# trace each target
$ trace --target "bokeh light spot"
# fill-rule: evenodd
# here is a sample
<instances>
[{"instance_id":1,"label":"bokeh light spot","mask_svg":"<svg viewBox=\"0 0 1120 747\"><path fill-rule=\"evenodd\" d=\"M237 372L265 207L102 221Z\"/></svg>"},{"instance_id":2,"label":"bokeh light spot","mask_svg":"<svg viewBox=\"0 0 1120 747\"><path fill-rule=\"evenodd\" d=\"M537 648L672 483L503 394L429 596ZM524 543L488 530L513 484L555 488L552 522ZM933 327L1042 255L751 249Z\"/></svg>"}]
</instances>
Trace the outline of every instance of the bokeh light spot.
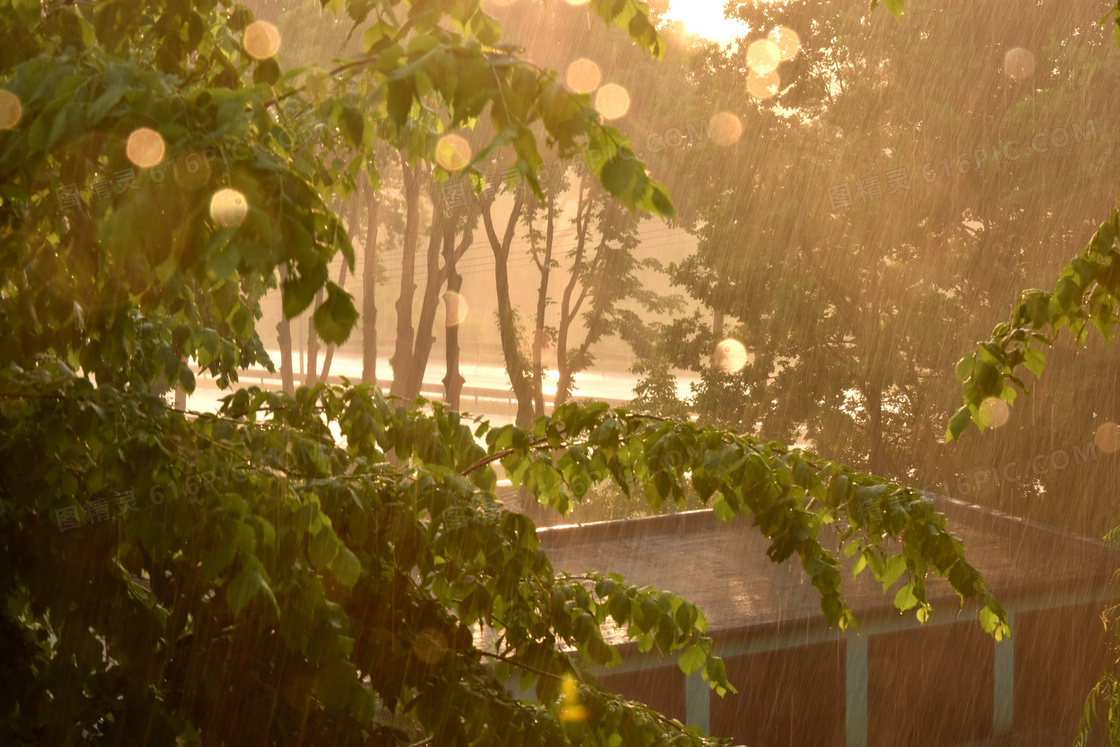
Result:
<instances>
[{"instance_id":1,"label":"bokeh light spot","mask_svg":"<svg viewBox=\"0 0 1120 747\"><path fill-rule=\"evenodd\" d=\"M559 712L560 721L583 721L589 717L589 710L580 703L577 685L574 679L569 675L565 675L562 685L562 694L563 704Z\"/></svg>"},{"instance_id":2,"label":"bokeh light spot","mask_svg":"<svg viewBox=\"0 0 1120 747\"><path fill-rule=\"evenodd\" d=\"M246 216L248 211L248 203L244 194L237 190L230 188L224 188L214 193L210 202L210 213L213 219L223 227L235 226L240 224Z\"/></svg>"},{"instance_id":3,"label":"bokeh light spot","mask_svg":"<svg viewBox=\"0 0 1120 747\"><path fill-rule=\"evenodd\" d=\"M626 89L620 85L612 83L605 85L599 89L595 97L595 107L604 118L609 120L621 118L628 112L630 105L630 97Z\"/></svg>"},{"instance_id":4,"label":"bokeh light spot","mask_svg":"<svg viewBox=\"0 0 1120 747\"><path fill-rule=\"evenodd\" d=\"M242 43L248 54L256 59L261 60L274 56L279 50L281 43L281 34L275 26L265 21L255 21L246 28L243 37Z\"/></svg>"},{"instance_id":5,"label":"bokeh light spot","mask_svg":"<svg viewBox=\"0 0 1120 747\"><path fill-rule=\"evenodd\" d=\"M1007 403L1000 398L991 397L984 400L979 407L980 411L981 419L987 422L989 427L994 428L998 428L1004 425L1008 420L1010 416L1010 409Z\"/></svg>"},{"instance_id":6,"label":"bokeh light spot","mask_svg":"<svg viewBox=\"0 0 1120 747\"><path fill-rule=\"evenodd\" d=\"M1029 76L1033 73L1035 66L1034 56L1028 50L1018 47L1010 50L1005 54L1003 67L1004 73L1014 80L1022 80Z\"/></svg>"},{"instance_id":7,"label":"bokeh light spot","mask_svg":"<svg viewBox=\"0 0 1120 747\"><path fill-rule=\"evenodd\" d=\"M786 61L794 59L799 52L800 42L799 35L794 31L786 27L777 27L770 32L768 37L777 47L781 61Z\"/></svg>"},{"instance_id":8,"label":"bokeh light spot","mask_svg":"<svg viewBox=\"0 0 1120 747\"><path fill-rule=\"evenodd\" d=\"M4 89L0 89L0 130L4 130L14 128L18 123L22 116L22 105L18 96L14 93Z\"/></svg>"},{"instance_id":9,"label":"bokeh light spot","mask_svg":"<svg viewBox=\"0 0 1120 747\"><path fill-rule=\"evenodd\" d=\"M132 163L141 168L149 168L158 164L162 161L166 152L166 145L161 135L155 130L144 127L133 130L128 139L126 149L127 156Z\"/></svg>"},{"instance_id":10,"label":"bokeh light spot","mask_svg":"<svg viewBox=\"0 0 1120 747\"><path fill-rule=\"evenodd\" d=\"M454 134L447 134L437 143L435 155L436 162L447 171L457 171L467 166L471 158L471 148L468 142L461 136Z\"/></svg>"},{"instance_id":11,"label":"bokeh light spot","mask_svg":"<svg viewBox=\"0 0 1120 747\"><path fill-rule=\"evenodd\" d=\"M748 48L747 55L747 63L751 71L762 75L776 70L783 58L779 47L775 42L768 39L754 41Z\"/></svg>"},{"instance_id":12,"label":"bokeh light spot","mask_svg":"<svg viewBox=\"0 0 1120 747\"><path fill-rule=\"evenodd\" d=\"M444 294L444 298L446 319L445 326L450 327L456 327L463 323L466 319L469 313L469 307L465 298L460 294L453 291L449 291Z\"/></svg>"},{"instance_id":13,"label":"bokeh light spot","mask_svg":"<svg viewBox=\"0 0 1120 747\"><path fill-rule=\"evenodd\" d=\"M570 5L575 6L579 6L587 4L590 0L566 0Z\"/></svg>"},{"instance_id":14,"label":"bokeh light spot","mask_svg":"<svg viewBox=\"0 0 1120 747\"><path fill-rule=\"evenodd\" d=\"M1120 450L1120 426L1112 422L1106 422L1097 428L1094 437L1094 445L1104 453L1112 453Z\"/></svg>"},{"instance_id":15,"label":"bokeh light spot","mask_svg":"<svg viewBox=\"0 0 1120 747\"><path fill-rule=\"evenodd\" d=\"M732 338L727 338L717 345L715 360L716 365L726 373L733 374L743 369L747 362L747 351L742 343Z\"/></svg>"},{"instance_id":16,"label":"bokeh light spot","mask_svg":"<svg viewBox=\"0 0 1120 747\"><path fill-rule=\"evenodd\" d=\"M752 70L748 75L747 86L748 91L755 99L764 100L777 94L780 88L780 78L777 72L773 71L763 74L756 73Z\"/></svg>"},{"instance_id":17,"label":"bokeh light spot","mask_svg":"<svg viewBox=\"0 0 1120 747\"><path fill-rule=\"evenodd\" d=\"M741 137L743 129L740 119L735 115L728 112L721 112L712 117L709 124L713 139L716 144L722 146L731 145Z\"/></svg>"},{"instance_id":18,"label":"bokeh light spot","mask_svg":"<svg viewBox=\"0 0 1120 747\"><path fill-rule=\"evenodd\" d=\"M446 637L442 632L430 628L426 628L417 634L413 643L413 653L422 661L428 664L435 664L445 656L448 650L448 642Z\"/></svg>"},{"instance_id":19,"label":"bokeh light spot","mask_svg":"<svg viewBox=\"0 0 1120 747\"><path fill-rule=\"evenodd\" d=\"M566 81L570 89L577 93L590 93L598 87L602 79L601 71L598 65L589 59L583 58L576 60L569 65L566 72Z\"/></svg>"}]
</instances>

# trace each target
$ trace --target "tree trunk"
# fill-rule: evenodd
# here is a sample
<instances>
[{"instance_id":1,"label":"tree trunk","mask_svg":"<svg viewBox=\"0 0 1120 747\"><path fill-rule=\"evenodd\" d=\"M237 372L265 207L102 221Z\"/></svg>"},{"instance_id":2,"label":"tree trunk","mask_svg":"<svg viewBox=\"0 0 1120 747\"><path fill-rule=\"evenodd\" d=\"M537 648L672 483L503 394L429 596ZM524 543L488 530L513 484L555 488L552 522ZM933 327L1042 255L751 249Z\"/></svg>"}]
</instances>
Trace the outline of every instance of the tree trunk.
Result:
<instances>
[{"instance_id":1,"label":"tree trunk","mask_svg":"<svg viewBox=\"0 0 1120 747\"><path fill-rule=\"evenodd\" d=\"M533 384L535 416L540 417L545 414L545 403L543 389L543 355L545 328L545 316L547 308L548 293L552 256L555 220L555 196L550 194L547 207L545 244L542 260L538 263L541 279L538 294L532 353L533 357Z\"/></svg>"},{"instance_id":2,"label":"tree trunk","mask_svg":"<svg viewBox=\"0 0 1120 747\"><path fill-rule=\"evenodd\" d=\"M283 316L277 326L278 336L278 342L280 349L282 386L284 391L289 394L294 394L294 378L292 352L291 324L289 319ZM282 282L287 279L287 268L282 263L279 267L279 275Z\"/></svg>"},{"instance_id":3,"label":"tree trunk","mask_svg":"<svg viewBox=\"0 0 1120 747\"><path fill-rule=\"evenodd\" d=\"M442 215L442 251L438 241L431 241L429 248L426 284L416 334L416 339L410 368L411 372L404 395L409 398L419 395L431 350L436 338L432 333L438 312L441 290L447 277L448 265L440 266L440 253L456 262L465 253L473 241L474 217L469 215L464 225L463 234L458 246L455 245L456 228L452 218ZM440 238L435 225L433 225L434 237Z\"/></svg>"},{"instance_id":4,"label":"tree trunk","mask_svg":"<svg viewBox=\"0 0 1120 747\"><path fill-rule=\"evenodd\" d=\"M447 292L444 297L445 301L445 328L446 372L443 381L445 392L445 403L451 409L456 411L460 410L461 391L465 381L459 370L459 361L460 353L458 335L458 328L460 317L459 302L463 279L457 271L457 256L453 248L445 244L445 270L447 277Z\"/></svg>"},{"instance_id":5,"label":"tree trunk","mask_svg":"<svg viewBox=\"0 0 1120 747\"><path fill-rule=\"evenodd\" d=\"M349 204L349 213L347 225L348 237L353 245L358 225L358 201L357 194L353 195ZM326 381L329 374L336 345L332 343L328 345L325 355L323 371L319 376L319 381ZM348 265L344 259L339 273L338 286L344 289L348 270Z\"/></svg>"},{"instance_id":6,"label":"tree trunk","mask_svg":"<svg viewBox=\"0 0 1120 747\"><path fill-rule=\"evenodd\" d=\"M314 325L314 311L323 303L324 291L321 287L317 292L308 319L307 366L303 385L314 386L317 382L318 353L320 347L319 340Z\"/></svg>"},{"instance_id":7,"label":"tree trunk","mask_svg":"<svg viewBox=\"0 0 1120 747\"><path fill-rule=\"evenodd\" d=\"M362 315L363 353L362 381L376 386L377 348L377 316L376 295L378 251L377 247L380 200L378 192L367 185L368 195L367 229L364 250L364 263L362 283L363 301Z\"/></svg>"},{"instance_id":8,"label":"tree trunk","mask_svg":"<svg viewBox=\"0 0 1120 747\"><path fill-rule=\"evenodd\" d=\"M444 217L441 207L435 207L430 231L424 292L421 303L420 313L414 335L414 346L409 352L408 363L394 379L394 393L406 399L412 399L419 395L422 386L428 358L435 338L431 335L439 303L439 291L443 283L439 259L442 245L454 243L454 226Z\"/></svg>"},{"instance_id":9,"label":"tree trunk","mask_svg":"<svg viewBox=\"0 0 1120 747\"><path fill-rule=\"evenodd\" d=\"M415 254L419 238L420 166L410 169L402 150L400 157L405 188L407 212L401 271L400 290L396 305L397 321L394 354L390 362L393 369L392 393L397 394L407 379L411 362L414 332L412 324L413 298L416 289L415 280Z\"/></svg>"},{"instance_id":10,"label":"tree trunk","mask_svg":"<svg viewBox=\"0 0 1120 747\"><path fill-rule=\"evenodd\" d=\"M557 390L554 401L554 406L559 406L567 401L574 377L568 357L568 341L571 324L578 315L579 310L586 295L585 287L573 303L572 296L580 279L592 210L592 199L585 187L585 183L581 180L576 216L577 242L569 281L566 286L562 297L557 339L557 357L558 375Z\"/></svg>"},{"instance_id":11,"label":"tree trunk","mask_svg":"<svg viewBox=\"0 0 1120 747\"><path fill-rule=\"evenodd\" d=\"M320 381L327 381L329 375L336 346L332 343L328 345L325 355L323 370L319 378ZM339 287L345 289L348 267L344 260L340 270L338 282Z\"/></svg>"},{"instance_id":12,"label":"tree trunk","mask_svg":"<svg viewBox=\"0 0 1120 747\"><path fill-rule=\"evenodd\" d=\"M485 228L495 259L495 277L498 305L499 329L506 368L517 403L516 425L523 428L529 427L533 420L533 392L531 379L527 376L517 337L514 313L510 297L508 269L508 257L517 222L524 202L524 197L519 194L516 198L503 236L500 241L493 226L491 213L492 201L485 203L482 208Z\"/></svg>"}]
</instances>

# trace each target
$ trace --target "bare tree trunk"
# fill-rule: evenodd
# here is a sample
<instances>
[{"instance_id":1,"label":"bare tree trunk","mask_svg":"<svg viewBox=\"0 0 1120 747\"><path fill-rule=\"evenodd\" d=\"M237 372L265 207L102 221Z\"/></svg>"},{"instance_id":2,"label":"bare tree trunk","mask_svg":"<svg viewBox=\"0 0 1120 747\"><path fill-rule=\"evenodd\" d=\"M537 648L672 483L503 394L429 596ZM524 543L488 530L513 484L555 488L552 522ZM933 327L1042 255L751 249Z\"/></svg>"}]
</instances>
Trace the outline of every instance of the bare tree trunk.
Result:
<instances>
[{"instance_id":1,"label":"bare tree trunk","mask_svg":"<svg viewBox=\"0 0 1120 747\"><path fill-rule=\"evenodd\" d=\"M410 369L410 375L402 395L410 399L419 395L431 350L436 338L432 333L438 311L441 290L447 277L447 264L440 266L440 254L451 256L456 260L464 254L473 241L474 215L469 215L464 226L462 237L457 248L455 244L456 228L452 219L444 214L442 221L442 251L438 241L432 241L429 246L427 276ZM438 231L434 238L440 238Z\"/></svg>"},{"instance_id":2,"label":"bare tree trunk","mask_svg":"<svg viewBox=\"0 0 1120 747\"><path fill-rule=\"evenodd\" d=\"M404 177L405 198L408 208L404 232L404 251L401 260L401 275L400 294L397 298L397 338L392 357L389 362L393 367L393 383L389 390L396 395L408 376L408 368L412 358L412 298L416 291L416 246L420 240L420 167L411 170L402 150L401 155L401 172Z\"/></svg>"},{"instance_id":3,"label":"bare tree trunk","mask_svg":"<svg viewBox=\"0 0 1120 747\"><path fill-rule=\"evenodd\" d=\"M532 382L525 370L525 363L520 352L509 288L508 263L509 253L517 222L524 203L524 196L520 193L516 198L503 236L500 241L494 229L491 213L492 201L483 204L483 218L486 231L495 259L495 276L498 305L499 329L506 368L517 403L516 425L523 428L529 427L533 420L533 397Z\"/></svg>"},{"instance_id":4,"label":"bare tree trunk","mask_svg":"<svg viewBox=\"0 0 1120 747\"><path fill-rule=\"evenodd\" d=\"M574 302L572 296L579 281L585 254L593 201L589 191L585 189L585 183L581 180L576 217L577 243L573 258L573 264L569 281L566 286L562 298L557 337L557 357L558 375L557 390L553 405L558 406L567 401L574 377L568 357L568 340L571 324L578 315L581 305L587 294L587 289L583 288Z\"/></svg>"},{"instance_id":5,"label":"bare tree trunk","mask_svg":"<svg viewBox=\"0 0 1120 747\"><path fill-rule=\"evenodd\" d=\"M328 345L325 355L323 370L319 378L320 381L327 381L329 375L336 346L334 343ZM339 287L345 289L348 267L344 260L341 267L338 280Z\"/></svg>"},{"instance_id":6,"label":"bare tree trunk","mask_svg":"<svg viewBox=\"0 0 1120 747\"><path fill-rule=\"evenodd\" d=\"M432 331L439 302L439 291L443 283L439 259L442 245L454 242L454 228L440 207L435 207L430 231L424 292L421 302L421 308L414 336L414 345L408 352L408 365L400 367L400 373L394 377L394 393L406 399L411 399L420 394L427 362L434 339Z\"/></svg>"},{"instance_id":7,"label":"bare tree trunk","mask_svg":"<svg viewBox=\"0 0 1120 747\"><path fill-rule=\"evenodd\" d=\"M545 242L543 256L537 264L541 277L538 295L532 353L533 357L533 377L534 407L536 418L545 415L545 403L543 389L543 354L545 330L545 316L547 308L549 282L553 247L555 220L555 195L550 194L548 199Z\"/></svg>"},{"instance_id":8,"label":"bare tree trunk","mask_svg":"<svg viewBox=\"0 0 1120 747\"><path fill-rule=\"evenodd\" d=\"M444 297L445 301L445 328L446 372L443 381L445 392L445 403L452 410L460 410L461 391L465 381L459 370L459 361L460 353L458 335L458 328L461 317L459 306L463 278L457 271L457 256L453 248L445 243L445 271L447 275L447 292Z\"/></svg>"},{"instance_id":9,"label":"bare tree trunk","mask_svg":"<svg viewBox=\"0 0 1120 747\"><path fill-rule=\"evenodd\" d=\"M358 218L359 212L357 194L351 196L347 226L348 237L353 245L358 226ZM320 381L326 381L329 375L334 353L336 347L334 343L329 343L325 354L323 370L318 379ZM337 285L344 289L348 270L348 266L344 258L341 266ZM310 370L315 371L314 366Z\"/></svg>"},{"instance_id":10,"label":"bare tree trunk","mask_svg":"<svg viewBox=\"0 0 1120 747\"><path fill-rule=\"evenodd\" d=\"M314 386L317 382L318 354L320 346L318 337L314 325L314 311L323 303L324 291L321 287L317 292L308 319L307 366L303 385Z\"/></svg>"},{"instance_id":11,"label":"bare tree trunk","mask_svg":"<svg viewBox=\"0 0 1120 747\"><path fill-rule=\"evenodd\" d=\"M294 378L292 352L291 324L288 318L283 316L277 326L278 336L278 342L280 349L282 386L284 391L289 394L294 394ZM287 268L282 263L279 267L279 275L282 282L287 279Z\"/></svg>"},{"instance_id":12,"label":"bare tree trunk","mask_svg":"<svg viewBox=\"0 0 1120 747\"><path fill-rule=\"evenodd\" d=\"M364 250L364 263L362 284L363 294L362 324L363 336L363 357L362 382L376 385L377 349L377 321L376 288L378 252L377 247L380 198L377 192L367 185L368 195L367 229Z\"/></svg>"}]
</instances>

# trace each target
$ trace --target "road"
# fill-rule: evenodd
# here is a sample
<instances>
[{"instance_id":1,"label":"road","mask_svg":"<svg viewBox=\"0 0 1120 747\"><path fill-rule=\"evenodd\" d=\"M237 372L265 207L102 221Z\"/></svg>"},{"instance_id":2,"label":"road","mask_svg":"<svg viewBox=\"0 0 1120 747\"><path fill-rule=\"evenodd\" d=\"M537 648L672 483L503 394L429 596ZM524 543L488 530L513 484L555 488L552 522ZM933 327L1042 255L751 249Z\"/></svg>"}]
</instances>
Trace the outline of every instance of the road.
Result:
<instances>
[{"instance_id":1,"label":"road","mask_svg":"<svg viewBox=\"0 0 1120 747\"><path fill-rule=\"evenodd\" d=\"M515 411L515 402L504 367L500 365L476 363L461 363L460 370L466 381L466 390L480 396L463 396L462 410L488 417L495 425L512 422ZM599 370L576 373L573 396L578 398L599 399L619 403L632 399L638 377L627 372ZM199 376L197 389L188 399L187 408L198 411L214 411L218 406L218 399L229 393L217 389L211 378ZM362 364L360 356L336 353L332 361L330 376L344 376L354 381L360 381ZM424 380L423 391L436 399L442 392L442 381L445 371L444 360L429 361ZM279 373L273 374L263 371L253 371L242 375L239 386L263 385L272 388L280 388ZM391 368L387 358L378 358L378 382L387 389ZM545 395L550 401L556 391L556 370L546 371ZM689 384L697 378L690 376L677 379L678 396L685 397L690 393ZM297 385L303 378L298 357L295 361ZM274 363L280 360L279 350L267 350Z\"/></svg>"}]
</instances>

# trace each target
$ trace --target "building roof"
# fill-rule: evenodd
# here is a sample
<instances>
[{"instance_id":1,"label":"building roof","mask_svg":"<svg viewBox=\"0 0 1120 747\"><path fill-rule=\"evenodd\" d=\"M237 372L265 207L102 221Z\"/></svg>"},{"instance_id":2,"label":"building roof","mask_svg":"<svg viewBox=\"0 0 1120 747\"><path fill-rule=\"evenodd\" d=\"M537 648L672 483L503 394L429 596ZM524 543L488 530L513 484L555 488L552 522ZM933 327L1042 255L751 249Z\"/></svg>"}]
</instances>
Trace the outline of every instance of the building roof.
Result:
<instances>
[{"instance_id":1,"label":"building roof","mask_svg":"<svg viewBox=\"0 0 1120 747\"><path fill-rule=\"evenodd\" d=\"M538 529L541 544L558 572L619 572L628 583L670 591L698 605L706 614L710 635L774 631L791 626L827 627L817 592L795 558L776 565L765 554L769 542L742 516L728 523L716 519L709 509L655 517ZM985 576L988 586L1005 607L1030 599L1034 607L1058 606L1058 599L1104 589L1120 564L1120 555L1106 544L945 497L934 496L936 508L947 516L947 527L964 542L967 559ZM893 590L886 594L868 570L856 578L844 573L844 595L858 622L901 615L893 606ZM928 578L926 594L936 613L939 609L960 610L960 600L945 579ZM851 561L835 550L842 564L850 569ZM837 544L821 532L826 548Z\"/></svg>"}]
</instances>

